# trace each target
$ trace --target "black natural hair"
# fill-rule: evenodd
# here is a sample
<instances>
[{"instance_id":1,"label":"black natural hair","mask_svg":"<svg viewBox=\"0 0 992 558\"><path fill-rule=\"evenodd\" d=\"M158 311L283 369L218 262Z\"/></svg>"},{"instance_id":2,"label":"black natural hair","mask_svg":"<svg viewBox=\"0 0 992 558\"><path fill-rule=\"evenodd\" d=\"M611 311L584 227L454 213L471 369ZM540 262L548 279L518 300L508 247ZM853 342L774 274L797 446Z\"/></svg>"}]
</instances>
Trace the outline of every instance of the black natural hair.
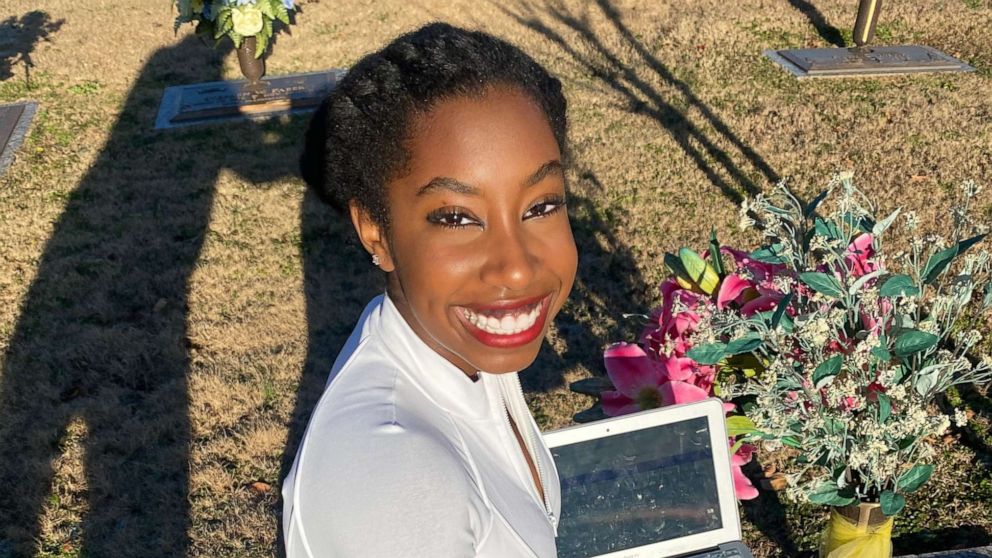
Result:
<instances>
[{"instance_id":1,"label":"black natural hair","mask_svg":"<svg viewBox=\"0 0 992 558\"><path fill-rule=\"evenodd\" d=\"M478 95L495 86L515 87L531 97L544 111L563 157L567 155L566 102L559 82L534 60L515 46L483 32L465 30L445 23L433 23L397 38L381 50L365 56L350 69L316 111L307 131L300 166L303 178L323 200L343 213L353 199L381 225L389 225L385 185L404 171L409 155L405 145L414 116L426 112L439 101L458 95Z\"/></svg>"}]
</instances>

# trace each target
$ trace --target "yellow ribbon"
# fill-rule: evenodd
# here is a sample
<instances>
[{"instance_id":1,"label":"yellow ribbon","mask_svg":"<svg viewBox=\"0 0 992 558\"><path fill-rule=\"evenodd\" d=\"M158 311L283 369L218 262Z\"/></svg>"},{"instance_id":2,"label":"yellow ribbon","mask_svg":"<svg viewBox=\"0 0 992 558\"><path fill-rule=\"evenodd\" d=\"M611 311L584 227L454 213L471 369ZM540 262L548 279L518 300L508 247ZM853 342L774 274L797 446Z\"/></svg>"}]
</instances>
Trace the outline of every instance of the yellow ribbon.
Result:
<instances>
[{"instance_id":1,"label":"yellow ribbon","mask_svg":"<svg viewBox=\"0 0 992 558\"><path fill-rule=\"evenodd\" d=\"M821 547L820 558L890 558L892 554L892 546L891 537L893 525L892 517L879 525L871 527L862 527L832 509L831 515Z\"/></svg>"}]
</instances>

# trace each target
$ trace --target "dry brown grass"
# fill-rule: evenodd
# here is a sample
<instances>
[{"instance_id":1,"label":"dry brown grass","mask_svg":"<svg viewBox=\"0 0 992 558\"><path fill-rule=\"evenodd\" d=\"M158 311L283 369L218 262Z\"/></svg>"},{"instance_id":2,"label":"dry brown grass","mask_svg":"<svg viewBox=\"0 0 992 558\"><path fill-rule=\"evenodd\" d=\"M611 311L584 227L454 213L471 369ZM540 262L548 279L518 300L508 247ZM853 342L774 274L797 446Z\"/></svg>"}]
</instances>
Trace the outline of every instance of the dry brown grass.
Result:
<instances>
[{"instance_id":1,"label":"dry brown grass","mask_svg":"<svg viewBox=\"0 0 992 558\"><path fill-rule=\"evenodd\" d=\"M4 0L2 18L41 10L63 25L32 49L32 88L26 88L20 64L0 86L0 102L36 98L42 109L17 161L0 180L0 440L0 555L78 556L272 556L275 552L279 482L335 353L366 301L382 284L336 218L305 194L293 168L306 119L292 118L157 133L149 130L164 86L238 77L231 52L217 53L182 34L173 37L168 2L109 0ZM930 226L941 226L957 183L971 177L987 185L980 212L992 220L992 34L992 6L982 0L894 1L886 4L880 35L886 43L921 42L962 57L980 69L975 74L798 83L758 55L762 49L828 45L810 20L847 29L855 6L847 0L548 1L509 0L424 2L327 0L306 6L290 36L281 36L269 63L270 75L345 66L398 33L435 18L486 29L522 45L562 78L570 101L575 159L572 217L583 260L579 286L546 350L527 377L530 402L544 427L561 426L589 401L567 391L566 383L598 372L601 347L632 333L617 317L651 305L661 273L660 254L681 244L701 244L713 224L728 243L745 242L735 228L737 200L787 176L801 192L812 192L835 170L851 168L884 209L899 205L917 211ZM992 526L992 481L987 464L989 448L952 443L940 457L938 478L898 523L899 549L915 551L989 539ZM774 494L745 507L746 537L760 556L799 555L813 547L820 511L780 506ZM260 481L274 487L266 493L250 486Z\"/></svg>"}]
</instances>

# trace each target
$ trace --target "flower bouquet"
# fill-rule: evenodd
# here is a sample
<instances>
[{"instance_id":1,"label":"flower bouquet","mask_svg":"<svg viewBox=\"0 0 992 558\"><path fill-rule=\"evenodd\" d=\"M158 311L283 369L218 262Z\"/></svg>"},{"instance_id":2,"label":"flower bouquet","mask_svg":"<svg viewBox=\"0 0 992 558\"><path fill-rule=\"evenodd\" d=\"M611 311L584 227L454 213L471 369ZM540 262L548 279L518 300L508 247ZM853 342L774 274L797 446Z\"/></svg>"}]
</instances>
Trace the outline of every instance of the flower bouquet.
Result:
<instances>
[{"instance_id":1,"label":"flower bouquet","mask_svg":"<svg viewBox=\"0 0 992 558\"><path fill-rule=\"evenodd\" d=\"M742 225L759 229L767 242L747 256L769 264L775 284L776 312L768 319L732 312L716 315L711 325L718 336L734 344L749 338L757 344L751 353L760 367L756 373L723 375L726 396L750 401L743 408L757 430L750 435L766 450L780 450L789 465L787 495L797 500L835 507L820 551L823 556L891 556L891 519L905 507L905 495L919 489L933 473L934 442L949 428L951 419L935 405L948 387L992 381L992 359L975 357L982 335L974 326L992 307L991 258L986 250L970 250L986 236L985 227L973 221L967 211L979 188L972 182L963 184L964 202L952 209L954 230L950 242L935 234L918 235L916 218L910 212L900 222L910 239L904 251L886 252L882 237L899 219L899 209L879 221L869 200L853 186L849 174L840 176L809 204L803 204L782 185L768 198L760 196L742 207ZM829 213L818 215L832 194L836 197ZM718 342L700 349L718 354L723 344ZM959 409L952 418L961 427L967 418Z\"/></svg>"},{"instance_id":2,"label":"flower bouquet","mask_svg":"<svg viewBox=\"0 0 992 558\"><path fill-rule=\"evenodd\" d=\"M661 284L662 306L652 313L637 345L615 345L606 350L605 363L611 385L600 390L602 413L612 415L718 395L728 403L728 424L734 448L735 480L740 498L753 497L754 489L738 470L758 447L786 463L787 497L834 507L822 547L822 556L890 556L891 518L905 507L905 495L921 487L932 473L933 443L952 422L936 405L943 392L954 385L988 382L992 377L992 359L974 357L982 336L972 325L992 308L991 259L986 250L970 250L984 238L985 231L968 216L968 206L979 190L971 181L964 186L965 202L954 209L953 241L934 235L916 236L904 250L891 253L883 249L884 234L898 222L912 236L918 226L912 213L901 218L898 210L878 221L871 204L845 174L834 178L825 192L805 204L780 183L769 197L759 196L741 207L742 227L759 229L766 242L750 253L720 245L712 234L709 249L700 255L686 247L664 259L671 276ZM577 383L576 391L591 393L591 383ZM967 419L959 409L953 418L960 425Z\"/></svg>"},{"instance_id":3,"label":"flower bouquet","mask_svg":"<svg viewBox=\"0 0 992 558\"><path fill-rule=\"evenodd\" d=\"M291 22L289 15L295 8L295 0L173 0L178 12L174 27L176 31L185 23L196 23L196 33L208 36L220 42L226 35L232 40L236 48L241 48L244 40L250 38L254 44L253 56L258 59L263 55L273 35L273 23L277 20L288 26Z\"/></svg>"}]
</instances>

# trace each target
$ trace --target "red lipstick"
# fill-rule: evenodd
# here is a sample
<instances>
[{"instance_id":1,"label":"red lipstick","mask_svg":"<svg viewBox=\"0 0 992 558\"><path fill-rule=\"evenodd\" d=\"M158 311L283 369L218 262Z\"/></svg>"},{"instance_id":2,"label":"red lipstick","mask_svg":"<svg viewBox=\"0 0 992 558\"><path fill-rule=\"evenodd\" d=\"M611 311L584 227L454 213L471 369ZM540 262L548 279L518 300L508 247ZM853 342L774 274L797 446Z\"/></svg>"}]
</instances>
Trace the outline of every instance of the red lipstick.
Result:
<instances>
[{"instance_id":1,"label":"red lipstick","mask_svg":"<svg viewBox=\"0 0 992 558\"><path fill-rule=\"evenodd\" d=\"M459 307L457 313L461 322L466 329L476 340L490 347L508 349L519 347L530 343L540 336L546 322L552 294L511 301L502 301L490 304ZM509 315L515 324L532 321L525 329L506 333L499 331L500 327L494 323L490 326L488 323L478 324L484 320L498 320Z\"/></svg>"}]
</instances>

